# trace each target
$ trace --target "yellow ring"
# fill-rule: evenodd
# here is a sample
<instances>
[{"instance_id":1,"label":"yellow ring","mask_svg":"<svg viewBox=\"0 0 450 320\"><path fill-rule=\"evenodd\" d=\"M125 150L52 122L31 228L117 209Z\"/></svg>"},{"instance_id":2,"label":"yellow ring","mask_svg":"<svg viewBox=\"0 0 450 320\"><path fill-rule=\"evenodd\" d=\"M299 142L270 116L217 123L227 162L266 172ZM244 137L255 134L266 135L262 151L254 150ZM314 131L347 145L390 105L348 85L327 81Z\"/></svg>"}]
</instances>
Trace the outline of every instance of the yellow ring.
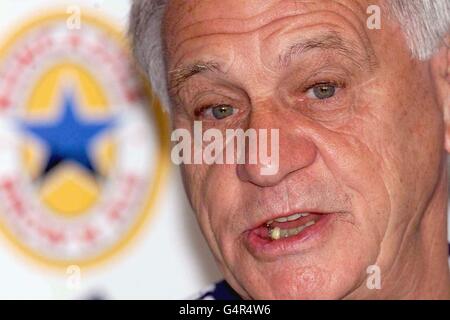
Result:
<instances>
[{"instance_id":1,"label":"yellow ring","mask_svg":"<svg viewBox=\"0 0 450 320\"><path fill-rule=\"evenodd\" d=\"M8 228L4 222L0 223L0 230L14 247L19 249L27 257L31 258L42 266L50 270L66 272L66 268L71 265L76 265L82 268L90 268L103 263L115 256L134 240L142 229L148 222L159 192L167 175L169 167L168 159L169 145L169 122L167 116L164 112L159 101L153 94L150 87L146 82L145 88L150 101L154 101L152 107L156 121L158 125L158 132L160 145L160 149L157 158L155 177L151 187L143 210L138 216L133 225L117 243L106 250L102 253L92 258L77 260L61 260L49 258L34 251L27 245L19 240ZM52 21L66 21L69 15L62 10L54 9L51 12L31 19L19 29L6 38L7 39L0 47L0 62L5 56L14 44L25 34L36 27ZM128 45L126 38L117 25L94 16L95 13L86 9L82 9L82 14L81 19L108 32L111 37L117 41L118 45L125 49L129 55Z\"/></svg>"}]
</instances>

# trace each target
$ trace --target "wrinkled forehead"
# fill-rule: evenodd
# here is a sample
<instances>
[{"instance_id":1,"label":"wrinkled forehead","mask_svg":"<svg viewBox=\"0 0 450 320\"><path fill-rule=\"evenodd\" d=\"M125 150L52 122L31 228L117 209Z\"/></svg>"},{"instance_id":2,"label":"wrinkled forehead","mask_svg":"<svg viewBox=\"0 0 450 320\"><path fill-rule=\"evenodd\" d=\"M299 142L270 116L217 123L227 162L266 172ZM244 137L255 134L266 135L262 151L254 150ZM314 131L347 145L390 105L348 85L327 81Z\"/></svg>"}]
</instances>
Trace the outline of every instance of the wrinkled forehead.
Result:
<instances>
[{"instance_id":1,"label":"wrinkled forehead","mask_svg":"<svg viewBox=\"0 0 450 320\"><path fill-rule=\"evenodd\" d=\"M271 17L276 18L285 14L293 14L302 12L305 13L320 6L333 10L339 11L339 7L353 11L356 14L366 14L367 6L379 4L383 1L375 0L274 0L191 0L187 1L183 0L170 0L167 12L167 17L176 23L176 28L183 28L191 24L219 19L229 19L244 20L247 24L251 20L260 20L261 23Z\"/></svg>"},{"instance_id":2,"label":"wrinkled forehead","mask_svg":"<svg viewBox=\"0 0 450 320\"><path fill-rule=\"evenodd\" d=\"M288 28L293 29L296 24L298 29L323 25L328 25L344 34L351 34L364 43L367 39L367 9L369 5L382 4L378 1L356 0L219 0L171 0L166 13L164 28L165 41L170 56L176 60L192 48L192 44L196 42L200 45L218 35L226 36L252 34L258 33L259 37L264 39L280 35Z\"/></svg>"}]
</instances>

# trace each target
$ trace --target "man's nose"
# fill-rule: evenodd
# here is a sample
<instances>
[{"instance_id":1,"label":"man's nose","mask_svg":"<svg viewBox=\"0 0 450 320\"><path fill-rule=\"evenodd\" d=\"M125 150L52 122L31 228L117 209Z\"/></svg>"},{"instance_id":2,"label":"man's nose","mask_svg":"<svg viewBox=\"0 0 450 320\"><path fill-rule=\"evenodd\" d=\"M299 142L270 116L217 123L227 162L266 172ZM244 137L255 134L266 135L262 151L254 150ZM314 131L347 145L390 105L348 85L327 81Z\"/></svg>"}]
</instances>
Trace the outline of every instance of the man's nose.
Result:
<instances>
[{"instance_id":1,"label":"man's nose","mask_svg":"<svg viewBox=\"0 0 450 320\"><path fill-rule=\"evenodd\" d=\"M273 112L266 112L259 114L254 114L250 120L248 126L249 129L255 129L258 135L257 152L256 163L248 161L251 157L250 152L255 152L255 149L251 150L247 144L245 152L245 164L237 164L237 175L242 181L249 182L262 187L269 187L277 185L290 175L295 173L310 166L316 160L317 149L315 145L305 134L301 128L301 123L291 116L286 117ZM261 141L261 132L270 133L272 128L278 130L278 150L272 149L271 135L267 134L267 153L273 161L274 156L271 152L278 151L278 164L271 163L269 164L261 159L260 155ZM277 170L273 170L273 165L277 166ZM266 128L266 131L259 131ZM272 169L267 167L272 165Z\"/></svg>"}]
</instances>

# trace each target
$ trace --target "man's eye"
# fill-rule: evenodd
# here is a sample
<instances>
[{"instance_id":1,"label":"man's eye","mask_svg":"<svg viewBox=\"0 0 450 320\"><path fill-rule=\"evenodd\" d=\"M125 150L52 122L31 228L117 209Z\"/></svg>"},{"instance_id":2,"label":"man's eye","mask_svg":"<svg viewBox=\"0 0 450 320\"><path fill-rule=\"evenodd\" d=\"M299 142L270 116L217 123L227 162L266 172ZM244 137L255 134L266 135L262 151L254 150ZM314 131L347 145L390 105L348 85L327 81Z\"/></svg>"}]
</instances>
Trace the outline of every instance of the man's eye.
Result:
<instances>
[{"instance_id":1,"label":"man's eye","mask_svg":"<svg viewBox=\"0 0 450 320\"><path fill-rule=\"evenodd\" d=\"M307 97L313 99L317 99L322 100L327 99L333 97L336 93L337 89L338 89L336 85L332 84L318 84L311 88L307 91Z\"/></svg>"},{"instance_id":2,"label":"man's eye","mask_svg":"<svg viewBox=\"0 0 450 320\"><path fill-rule=\"evenodd\" d=\"M230 116L234 114L236 110L235 109L235 108L229 105L223 104L219 105L216 105L211 107L206 110L206 114L210 113L211 116L218 120L221 120Z\"/></svg>"}]
</instances>

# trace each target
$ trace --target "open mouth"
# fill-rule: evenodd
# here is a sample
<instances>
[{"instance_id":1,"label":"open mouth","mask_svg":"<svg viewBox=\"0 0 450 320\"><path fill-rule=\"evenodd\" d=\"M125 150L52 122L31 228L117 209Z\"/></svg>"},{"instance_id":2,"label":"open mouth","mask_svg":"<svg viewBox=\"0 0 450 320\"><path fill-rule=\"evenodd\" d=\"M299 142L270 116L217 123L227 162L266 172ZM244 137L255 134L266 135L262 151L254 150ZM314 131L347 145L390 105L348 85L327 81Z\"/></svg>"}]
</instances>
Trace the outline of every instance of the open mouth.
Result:
<instances>
[{"instance_id":1,"label":"open mouth","mask_svg":"<svg viewBox=\"0 0 450 320\"><path fill-rule=\"evenodd\" d=\"M320 219L320 215L311 213L296 213L289 216L277 218L277 219L268 221L266 224L267 230L267 237L273 240L278 240L283 238L287 238L295 236L302 232L304 230L312 226Z\"/></svg>"},{"instance_id":2,"label":"open mouth","mask_svg":"<svg viewBox=\"0 0 450 320\"><path fill-rule=\"evenodd\" d=\"M277 241L297 236L308 231L308 229L311 229L329 214L306 212L299 212L286 216L277 218L266 222L261 226L253 230L259 237L267 241Z\"/></svg>"},{"instance_id":3,"label":"open mouth","mask_svg":"<svg viewBox=\"0 0 450 320\"><path fill-rule=\"evenodd\" d=\"M253 254L262 258L272 259L281 255L294 254L317 245L330 235L332 222L335 221L336 215L332 212L316 212L303 211L282 215L262 223L258 226L246 232L245 242L247 247Z\"/></svg>"}]
</instances>

